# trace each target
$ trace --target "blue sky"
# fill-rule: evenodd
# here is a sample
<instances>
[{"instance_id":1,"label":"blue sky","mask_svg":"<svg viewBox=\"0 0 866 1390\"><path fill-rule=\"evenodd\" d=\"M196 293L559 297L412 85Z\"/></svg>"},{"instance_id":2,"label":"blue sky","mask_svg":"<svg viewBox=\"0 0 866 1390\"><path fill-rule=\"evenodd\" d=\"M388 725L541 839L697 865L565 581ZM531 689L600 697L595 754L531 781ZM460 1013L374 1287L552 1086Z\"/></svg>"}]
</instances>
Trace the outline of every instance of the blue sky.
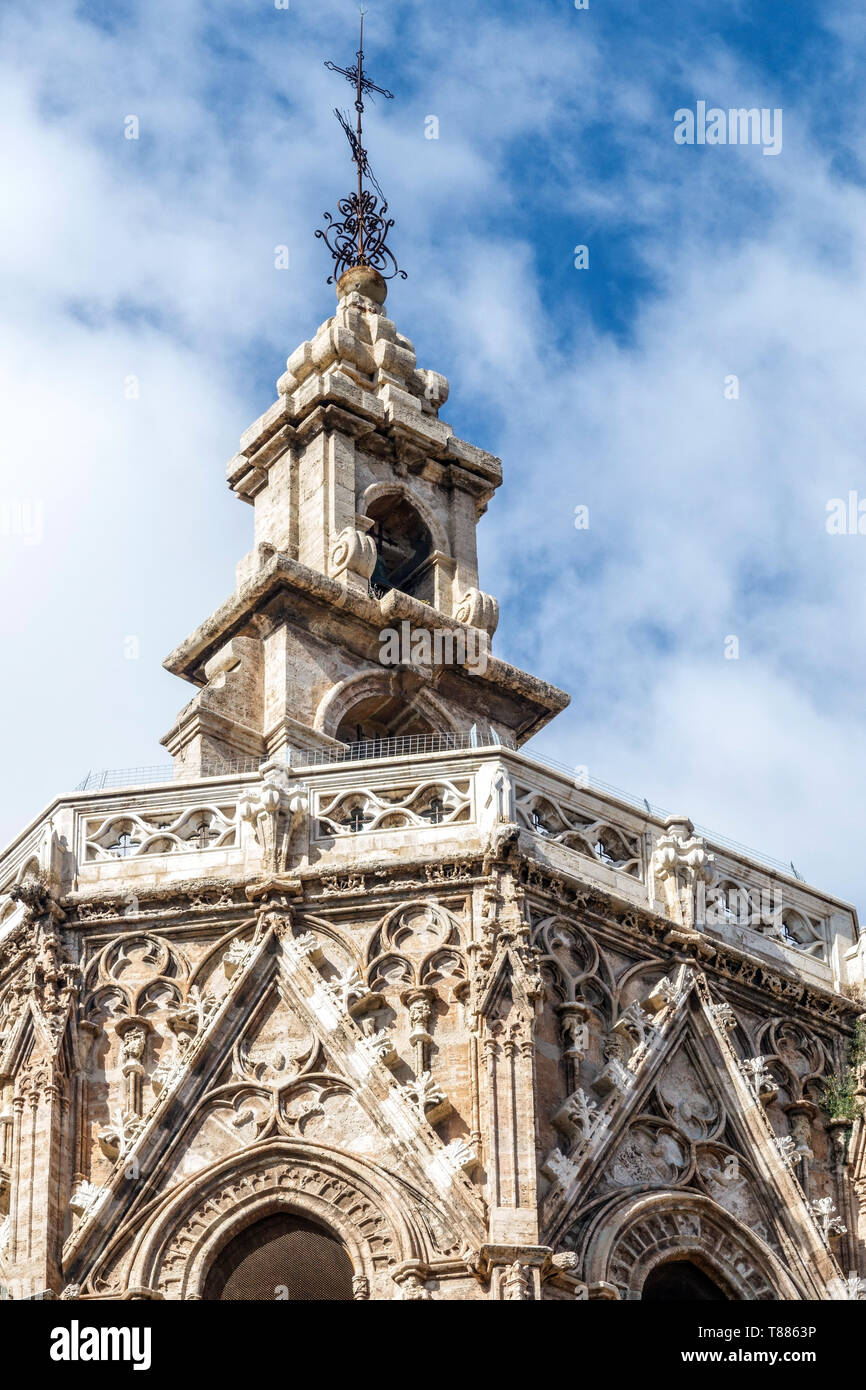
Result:
<instances>
[{"instance_id":1,"label":"blue sky","mask_svg":"<svg viewBox=\"0 0 866 1390\"><path fill-rule=\"evenodd\" d=\"M451 379L446 416L459 434L503 456L505 482L480 528L482 584L503 601L496 653L570 689L574 702L538 742L549 754L794 863L814 884L864 903L863 853L866 536L827 534L827 501L863 493L866 132L860 114L866 12L856 1L589 1L423 5L369 0L367 50L373 75L398 96L369 110L370 155L397 219L393 245L410 279L391 288L389 311L428 365ZM7 4L0 15L0 172L7 194L0 236L0 379L4 425L0 472L0 638L4 659L0 701L6 737L0 841L92 768L161 762L160 738L191 691L161 669L161 659L232 590L235 564L251 545L251 512L226 490L223 471L242 431L271 401L287 355L333 311L327 254L312 234L350 181L345 142L331 111L351 94L322 60L352 61L358 9L343 0L292 0L288 11L261 0ZM721 107L782 108L784 141L778 158L751 146L677 146L673 113L702 101ZM274 246L290 247L291 269L274 269ZM589 530L572 525L577 505L590 507ZM589 270L573 267L578 244L590 247ZM426 116L439 117L439 140L424 139ZM128 115L139 117L140 139L123 138ZM739 399L724 396L728 375L739 377ZM723 655L733 634L740 658Z\"/></svg>"}]
</instances>

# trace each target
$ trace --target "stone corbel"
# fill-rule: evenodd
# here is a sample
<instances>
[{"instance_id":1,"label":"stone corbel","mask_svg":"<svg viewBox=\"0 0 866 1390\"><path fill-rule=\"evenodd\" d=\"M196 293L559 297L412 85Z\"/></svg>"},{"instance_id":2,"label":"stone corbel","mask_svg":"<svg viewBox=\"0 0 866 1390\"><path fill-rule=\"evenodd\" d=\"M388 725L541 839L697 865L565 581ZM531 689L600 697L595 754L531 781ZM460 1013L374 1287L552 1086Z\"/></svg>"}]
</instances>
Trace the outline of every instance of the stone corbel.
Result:
<instances>
[{"instance_id":1,"label":"stone corbel","mask_svg":"<svg viewBox=\"0 0 866 1390\"><path fill-rule=\"evenodd\" d=\"M363 517L357 525L344 528L333 542L329 557L329 574L340 581L346 589L366 593L369 581L375 568L377 559L377 549L375 541L360 525L361 520L371 527L372 522Z\"/></svg>"},{"instance_id":2,"label":"stone corbel","mask_svg":"<svg viewBox=\"0 0 866 1390\"><path fill-rule=\"evenodd\" d=\"M308 811L309 799L306 788L301 784L290 782L287 769L282 766L277 768L264 766L265 784L257 791L248 792L240 799L239 810L241 820L251 826L255 839L263 853L266 869L275 874L282 873L286 868L293 840Z\"/></svg>"},{"instance_id":3,"label":"stone corbel","mask_svg":"<svg viewBox=\"0 0 866 1390\"><path fill-rule=\"evenodd\" d=\"M428 1267L422 1262L417 1260L411 1260L403 1263L392 1271L392 1279L398 1290L396 1297L402 1301L430 1301L431 1296L426 1284L430 1272Z\"/></svg>"},{"instance_id":4,"label":"stone corbel","mask_svg":"<svg viewBox=\"0 0 866 1390\"><path fill-rule=\"evenodd\" d=\"M25 923L31 926L43 919L50 923L61 923L66 920L66 914L54 897L48 875L44 871L26 873L20 882L11 888L9 895L11 899L22 904L25 909Z\"/></svg>"},{"instance_id":5,"label":"stone corbel","mask_svg":"<svg viewBox=\"0 0 866 1390\"><path fill-rule=\"evenodd\" d=\"M457 601L453 615L456 620L467 625L485 631L491 639L497 629L499 618L499 603L494 597L475 588L470 588Z\"/></svg>"},{"instance_id":6,"label":"stone corbel","mask_svg":"<svg viewBox=\"0 0 866 1390\"><path fill-rule=\"evenodd\" d=\"M695 834L692 822L685 817L674 817L665 822L665 832L656 843L651 862L654 884L662 887L665 904L671 920L685 929L687 933L695 933L697 920L697 896L699 884L708 885L714 878L713 857L707 850L705 841Z\"/></svg>"},{"instance_id":7,"label":"stone corbel","mask_svg":"<svg viewBox=\"0 0 866 1390\"><path fill-rule=\"evenodd\" d=\"M588 1301L590 1295L588 1286L579 1276L580 1261L576 1253L569 1251L551 1254L542 1272L543 1283L550 1283L568 1293L575 1301Z\"/></svg>"}]
</instances>

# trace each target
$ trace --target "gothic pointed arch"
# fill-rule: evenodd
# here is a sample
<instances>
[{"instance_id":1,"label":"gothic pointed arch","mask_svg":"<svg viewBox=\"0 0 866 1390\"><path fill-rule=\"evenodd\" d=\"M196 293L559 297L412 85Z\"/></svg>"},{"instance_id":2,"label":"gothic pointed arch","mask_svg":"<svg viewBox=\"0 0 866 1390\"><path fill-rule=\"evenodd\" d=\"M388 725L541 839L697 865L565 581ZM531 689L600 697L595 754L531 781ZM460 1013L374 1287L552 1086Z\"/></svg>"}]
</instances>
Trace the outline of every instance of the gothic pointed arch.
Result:
<instances>
[{"instance_id":1,"label":"gothic pointed arch","mask_svg":"<svg viewBox=\"0 0 866 1390\"><path fill-rule=\"evenodd\" d=\"M244 1231L272 1216L289 1214L319 1227L340 1241L349 1256L355 1277L366 1279L380 1297L390 1297L391 1271L408 1260L427 1262L434 1256L431 1239L416 1215L415 1201L381 1167L358 1156L313 1145L273 1140L217 1162L169 1191L150 1211L144 1223L139 1222L133 1244L125 1249L123 1231L93 1279L93 1292L121 1292L127 1288L146 1288L170 1300L200 1299L213 1266L223 1250Z\"/></svg>"},{"instance_id":2,"label":"gothic pointed arch","mask_svg":"<svg viewBox=\"0 0 866 1390\"><path fill-rule=\"evenodd\" d=\"M588 1283L607 1283L618 1289L622 1300L640 1300L648 1277L660 1267L674 1260L687 1260L703 1271L733 1299L746 1301L797 1300L808 1296L767 1246L752 1231L706 1197L691 1192L665 1191L618 1197L600 1208L580 1241L580 1254L584 1276Z\"/></svg>"}]
</instances>

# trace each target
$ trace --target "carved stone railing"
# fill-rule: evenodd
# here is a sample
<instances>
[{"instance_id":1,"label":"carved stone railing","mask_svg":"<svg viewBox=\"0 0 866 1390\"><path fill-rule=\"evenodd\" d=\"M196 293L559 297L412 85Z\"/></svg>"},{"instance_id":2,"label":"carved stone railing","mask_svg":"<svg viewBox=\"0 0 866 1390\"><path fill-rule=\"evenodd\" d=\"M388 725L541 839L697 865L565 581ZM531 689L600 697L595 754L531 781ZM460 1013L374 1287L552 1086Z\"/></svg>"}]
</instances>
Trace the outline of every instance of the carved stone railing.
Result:
<instances>
[{"instance_id":1,"label":"carved stone railing","mask_svg":"<svg viewBox=\"0 0 866 1390\"><path fill-rule=\"evenodd\" d=\"M217 849L232 848L238 843L237 807L235 803L223 804L209 804L170 809L137 807L114 812L103 818L91 817L84 822L84 862L120 859Z\"/></svg>"},{"instance_id":2,"label":"carved stone railing","mask_svg":"<svg viewBox=\"0 0 866 1390\"><path fill-rule=\"evenodd\" d=\"M523 827L563 847L592 858L605 865L640 880L645 878L643 835L624 824L610 807L602 811L586 797L581 800L573 791L557 794L533 784L531 774L514 781L514 805L516 820Z\"/></svg>"},{"instance_id":3,"label":"carved stone railing","mask_svg":"<svg viewBox=\"0 0 866 1390\"><path fill-rule=\"evenodd\" d=\"M478 735L426 736L424 741L358 745L351 756L295 759L289 773L308 803L293 821L291 852L301 867L315 844L315 863L331 860L337 872L357 853L358 836L387 836L388 845L435 844L435 838L464 840L467 851L482 853L492 830L512 824L534 840L536 852L562 873L572 862L579 877L593 878L638 904L673 916L685 929L715 934L779 964L821 978L843 973L857 937L852 910L804 884L794 872L775 871L748 851L693 827L683 818L665 820L657 808L600 788L580 775L494 742L483 729ZM138 881L179 859L187 873L192 858L200 861L194 872L208 875L219 854L227 875L245 872L249 855L257 856L257 821L245 820L238 804L260 794L270 774L264 769L205 782L197 779L134 789L113 787L60 799L0 857L0 932L16 910L10 891L19 875L34 858L52 874L59 893L71 891L76 875L82 883L120 879L126 859L134 863ZM858 957L850 966L851 979L864 974Z\"/></svg>"},{"instance_id":4,"label":"carved stone railing","mask_svg":"<svg viewBox=\"0 0 866 1390\"><path fill-rule=\"evenodd\" d=\"M352 785L315 792L313 810L314 838L319 840L361 833L374 833L441 826L467 825L474 820L473 803L473 781L472 777L438 778L433 774L419 780L407 781L401 778L392 785ZM357 783L357 775L351 780Z\"/></svg>"}]
</instances>

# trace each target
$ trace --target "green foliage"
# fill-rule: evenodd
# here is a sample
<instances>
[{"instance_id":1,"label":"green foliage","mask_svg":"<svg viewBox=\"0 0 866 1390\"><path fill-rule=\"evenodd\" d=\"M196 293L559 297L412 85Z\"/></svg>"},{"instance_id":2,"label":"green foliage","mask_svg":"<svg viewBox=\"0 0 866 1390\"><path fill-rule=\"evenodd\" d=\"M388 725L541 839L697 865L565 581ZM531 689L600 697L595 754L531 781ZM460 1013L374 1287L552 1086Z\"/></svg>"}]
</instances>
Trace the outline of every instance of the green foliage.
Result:
<instances>
[{"instance_id":1,"label":"green foliage","mask_svg":"<svg viewBox=\"0 0 866 1390\"><path fill-rule=\"evenodd\" d=\"M862 1020L857 1020L849 1049L846 1068L839 1074L834 1074L828 1077L824 1085L821 1097L822 1106L832 1119L845 1119L853 1122L862 1112L862 1106L855 1095L858 1082L859 1070L866 1061L866 1023Z\"/></svg>"},{"instance_id":2,"label":"green foliage","mask_svg":"<svg viewBox=\"0 0 866 1390\"><path fill-rule=\"evenodd\" d=\"M835 1075L828 1078L824 1086L821 1098L823 1107L832 1119L844 1119L853 1121L861 1111L854 1094L855 1081L853 1073L849 1068L841 1076Z\"/></svg>"},{"instance_id":3,"label":"green foliage","mask_svg":"<svg viewBox=\"0 0 866 1390\"><path fill-rule=\"evenodd\" d=\"M849 1066L855 1070L866 1061L866 1019L861 1018L856 1021L848 1058Z\"/></svg>"}]
</instances>

